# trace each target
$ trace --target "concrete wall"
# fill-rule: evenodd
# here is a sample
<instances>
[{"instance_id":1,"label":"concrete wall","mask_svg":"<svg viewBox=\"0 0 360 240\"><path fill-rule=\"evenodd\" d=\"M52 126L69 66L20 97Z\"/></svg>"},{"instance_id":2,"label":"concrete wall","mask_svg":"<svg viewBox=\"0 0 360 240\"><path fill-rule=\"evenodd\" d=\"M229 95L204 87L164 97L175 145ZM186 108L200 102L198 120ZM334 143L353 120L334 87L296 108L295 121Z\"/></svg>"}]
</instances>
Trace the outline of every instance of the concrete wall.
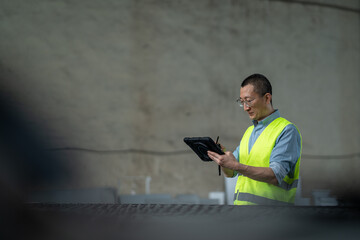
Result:
<instances>
[{"instance_id":1,"label":"concrete wall","mask_svg":"<svg viewBox=\"0 0 360 240\"><path fill-rule=\"evenodd\" d=\"M331 188L335 194L359 190L360 180L356 177L360 170L360 157L332 157L360 152L360 107L360 67L360 38L359 1L346 1L345 8L336 8L331 5L292 3L281 1L130 1L63 0L57 1L36 0L32 1L2 0L0 4L0 93L11 107L23 113L26 121L47 143L46 148L73 169L73 181L60 184L59 188L115 187L122 193L145 193L145 176L151 176L150 189L151 193L196 193L205 198L210 191L224 191L224 179L217 176L217 166L212 163L202 163L193 153L175 154L188 149L181 139L186 136L220 136L221 143L230 150L235 149L244 131L252 123L236 104L241 80L255 72L266 74L273 85L273 103L283 116L298 125L303 137L303 157L301 167L304 194L308 196L313 188ZM159 151L167 154L127 151L132 149ZM336 1L312 1L316 3L336 4Z\"/></svg>"}]
</instances>

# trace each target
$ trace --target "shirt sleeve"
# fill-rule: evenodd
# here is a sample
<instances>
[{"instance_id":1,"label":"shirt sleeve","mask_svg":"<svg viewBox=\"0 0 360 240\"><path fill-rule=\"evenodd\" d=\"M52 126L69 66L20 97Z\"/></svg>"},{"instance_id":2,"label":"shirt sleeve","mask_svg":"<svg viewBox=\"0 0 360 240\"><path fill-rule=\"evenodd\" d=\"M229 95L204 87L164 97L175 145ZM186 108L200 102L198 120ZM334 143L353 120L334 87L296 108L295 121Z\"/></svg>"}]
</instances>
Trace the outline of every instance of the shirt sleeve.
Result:
<instances>
[{"instance_id":1,"label":"shirt sleeve","mask_svg":"<svg viewBox=\"0 0 360 240\"><path fill-rule=\"evenodd\" d=\"M271 154L270 159L270 164L269 166L273 171L278 181L279 185L280 185L285 176L288 175L291 177L293 177L294 172L297 161L300 156L301 146L301 140L300 135L296 127L292 124L287 125L277 139L274 147Z\"/></svg>"},{"instance_id":2,"label":"shirt sleeve","mask_svg":"<svg viewBox=\"0 0 360 240\"><path fill-rule=\"evenodd\" d=\"M239 158L238 160L239 156L239 145L236 149L236 150L233 151L233 154L234 156L237 160L239 163Z\"/></svg>"}]
</instances>

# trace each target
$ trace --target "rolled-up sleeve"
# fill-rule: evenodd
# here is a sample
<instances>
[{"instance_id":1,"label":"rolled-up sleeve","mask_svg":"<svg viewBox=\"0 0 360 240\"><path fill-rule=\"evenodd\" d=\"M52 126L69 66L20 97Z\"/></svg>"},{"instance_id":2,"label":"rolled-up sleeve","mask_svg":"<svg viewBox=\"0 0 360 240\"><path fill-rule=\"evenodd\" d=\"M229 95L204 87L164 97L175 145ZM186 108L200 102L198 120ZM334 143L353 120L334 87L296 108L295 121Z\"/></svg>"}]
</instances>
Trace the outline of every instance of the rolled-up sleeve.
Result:
<instances>
[{"instance_id":1,"label":"rolled-up sleeve","mask_svg":"<svg viewBox=\"0 0 360 240\"><path fill-rule=\"evenodd\" d=\"M239 163L239 145L234 152L233 150L233 154L234 156L237 160Z\"/></svg>"},{"instance_id":2,"label":"rolled-up sleeve","mask_svg":"<svg viewBox=\"0 0 360 240\"><path fill-rule=\"evenodd\" d=\"M269 166L273 171L278 181L279 185L280 185L285 176L288 175L291 177L293 177L294 172L297 161L300 156L301 146L301 140L300 135L296 127L292 124L287 125L277 139L274 147L271 154L270 159L270 164Z\"/></svg>"}]
</instances>

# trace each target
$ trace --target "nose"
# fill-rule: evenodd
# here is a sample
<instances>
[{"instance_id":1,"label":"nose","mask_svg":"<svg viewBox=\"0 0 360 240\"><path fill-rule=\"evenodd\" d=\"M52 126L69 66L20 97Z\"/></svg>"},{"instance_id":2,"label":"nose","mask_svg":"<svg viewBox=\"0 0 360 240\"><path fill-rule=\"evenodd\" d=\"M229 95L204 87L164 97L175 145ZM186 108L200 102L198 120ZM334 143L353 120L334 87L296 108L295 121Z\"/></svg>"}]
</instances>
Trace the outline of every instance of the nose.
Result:
<instances>
[{"instance_id":1,"label":"nose","mask_svg":"<svg viewBox=\"0 0 360 240\"><path fill-rule=\"evenodd\" d=\"M244 111L249 111L250 109L250 107L245 104L244 105Z\"/></svg>"}]
</instances>

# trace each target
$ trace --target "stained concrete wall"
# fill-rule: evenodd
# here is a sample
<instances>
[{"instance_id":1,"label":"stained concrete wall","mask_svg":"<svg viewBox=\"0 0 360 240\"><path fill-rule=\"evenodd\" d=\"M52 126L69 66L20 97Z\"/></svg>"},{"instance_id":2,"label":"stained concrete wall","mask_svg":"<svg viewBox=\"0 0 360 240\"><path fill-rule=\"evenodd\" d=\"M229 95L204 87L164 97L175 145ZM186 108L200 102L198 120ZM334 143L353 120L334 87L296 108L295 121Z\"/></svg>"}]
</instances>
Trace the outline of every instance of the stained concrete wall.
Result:
<instances>
[{"instance_id":1,"label":"stained concrete wall","mask_svg":"<svg viewBox=\"0 0 360 240\"><path fill-rule=\"evenodd\" d=\"M45 148L73 169L71 182L64 182L56 188L83 188L108 186L117 188L120 193L145 193L145 177L151 177L150 188L151 193L196 193L205 198L210 191L224 191L224 179L217 176L217 167L212 163L203 163L191 152L182 152L187 149L182 140L185 136L220 136L221 142L230 150L235 149L244 131L252 123L236 104L241 80L255 72L266 74L273 85L273 102L283 116L298 125L303 137L303 157L301 167L304 194L309 196L312 189L323 188L332 189L335 195L359 190L360 180L356 177L360 170L360 156L341 156L359 152L360 140L360 96L359 44L360 40L359 1L336 2L332 1L310 1L318 4L278 1L130 1L95 1L1 0L0 5L0 68L1 74L0 93L11 107L26 116L24 120L47 144ZM343 9L330 4L343 4Z\"/></svg>"}]
</instances>

